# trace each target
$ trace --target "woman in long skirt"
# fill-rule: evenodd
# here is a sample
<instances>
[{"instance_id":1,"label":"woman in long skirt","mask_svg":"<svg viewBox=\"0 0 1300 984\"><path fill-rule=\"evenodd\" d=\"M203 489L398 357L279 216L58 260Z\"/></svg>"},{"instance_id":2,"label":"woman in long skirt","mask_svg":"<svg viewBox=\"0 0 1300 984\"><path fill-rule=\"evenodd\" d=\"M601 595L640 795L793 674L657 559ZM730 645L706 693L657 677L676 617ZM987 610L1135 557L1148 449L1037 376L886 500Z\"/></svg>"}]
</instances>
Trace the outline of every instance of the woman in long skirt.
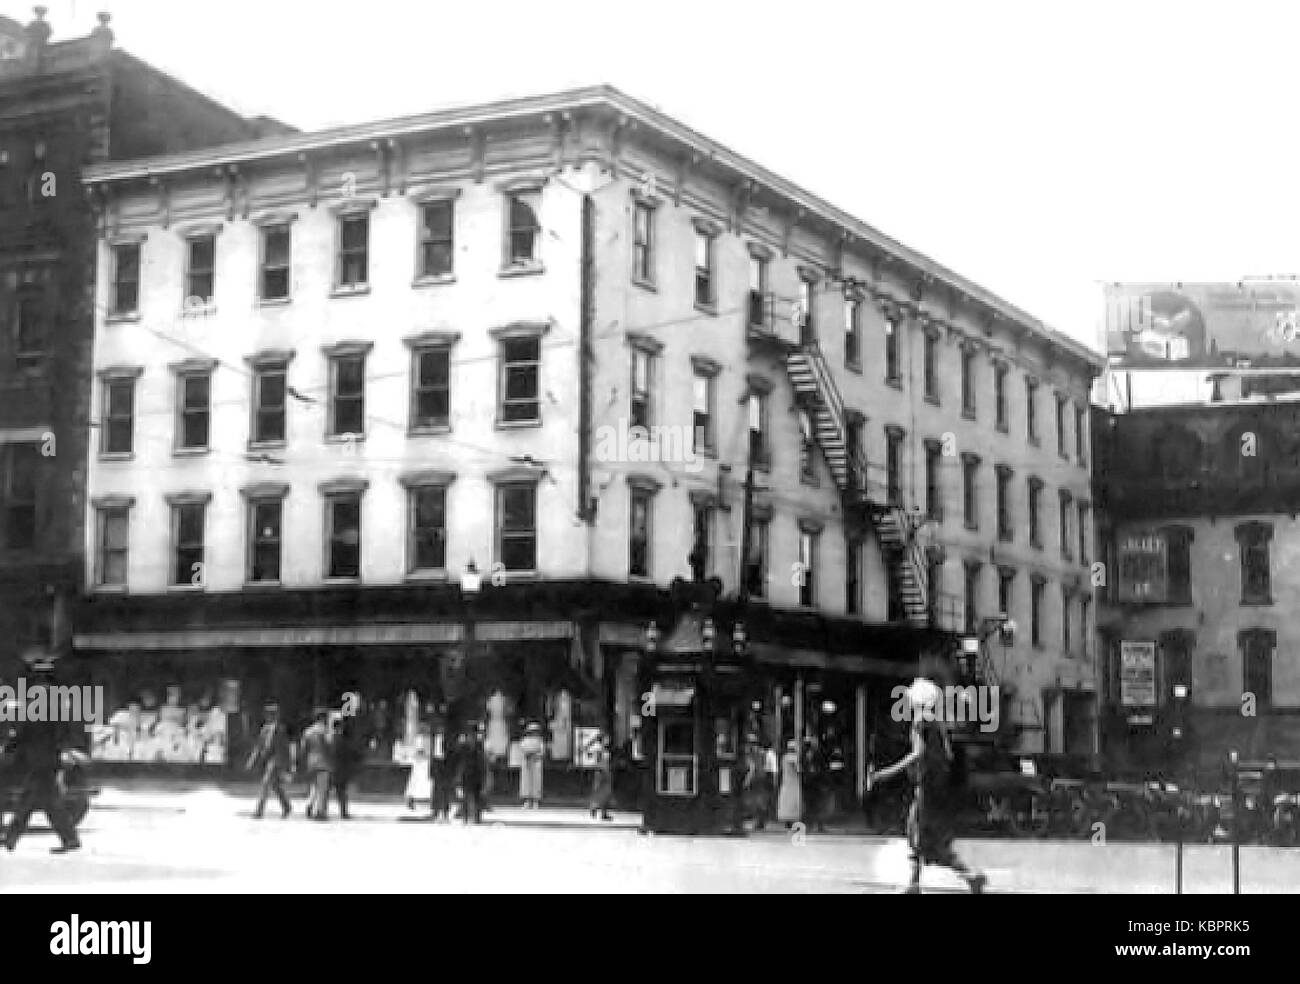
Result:
<instances>
[{"instance_id":1,"label":"woman in long skirt","mask_svg":"<svg viewBox=\"0 0 1300 984\"><path fill-rule=\"evenodd\" d=\"M601 820L612 820L609 810L613 797L613 779L611 754L608 737L602 733L588 745L587 750L595 759L592 781L592 791L590 803L590 814L594 819L598 814Z\"/></svg>"},{"instance_id":2,"label":"woman in long skirt","mask_svg":"<svg viewBox=\"0 0 1300 984\"><path fill-rule=\"evenodd\" d=\"M790 827L802 820L804 810L801 780L801 767L798 741L792 739L788 744L786 752L781 761L781 776L777 807L777 819Z\"/></svg>"},{"instance_id":3,"label":"woman in long skirt","mask_svg":"<svg viewBox=\"0 0 1300 984\"><path fill-rule=\"evenodd\" d=\"M953 804L951 775L953 756L946 722L942 720L941 704L942 694L932 681L918 678L909 689L907 696L911 726L912 748L903 758L879 772L867 774L867 788L869 792L875 783L907 770L912 780L913 795L907 823L911 870L911 880L905 894L919 894L922 865L929 864L949 867L965 880L973 894L981 894L987 881L985 874L972 871L953 851Z\"/></svg>"},{"instance_id":4,"label":"woman in long skirt","mask_svg":"<svg viewBox=\"0 0 1300 984\"><path fill-rule=\"evenodd\" d=\"M520 796L526 809L538 809L542 798L544 741L540 724L533 722L528 725L525 736L521 743L523 761L520 773Z\"/></svg>"}]
</instances>

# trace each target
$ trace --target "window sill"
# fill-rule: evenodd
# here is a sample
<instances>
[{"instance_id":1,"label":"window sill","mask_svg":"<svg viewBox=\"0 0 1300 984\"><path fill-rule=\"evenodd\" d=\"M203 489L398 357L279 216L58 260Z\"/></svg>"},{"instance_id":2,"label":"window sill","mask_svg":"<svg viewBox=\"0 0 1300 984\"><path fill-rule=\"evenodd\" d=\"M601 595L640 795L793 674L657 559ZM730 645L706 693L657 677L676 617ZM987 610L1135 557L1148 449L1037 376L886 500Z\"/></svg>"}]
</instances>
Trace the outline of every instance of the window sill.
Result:
<instances>
[{"instance_id":1,"label":"window sill","mask_svg":"<svg viewBox=\"0 0 1300 984\"><path fill-rule=\"evenodd\" d=\"M177 448L172 451L173 457L201 457L211 454L211 448Z\"/></svg>"},{"instance_id":2,"label":"window sill","mask_svg":"<svg viewBox=\"0 0 1300 984\"><path fill-rule=\"evenodd\" d=\"M538 261L526 264L519 264L504 266L498 271L498 276L504 278L523 277L544 274L545 266Z\"/></svg>"},{"instance_id":3,"label":"window sill","mask_svg":"<svg viewBox=\"0 0 1300 984\"><path fill-rule=\"evenodd\" d=\"M997 538L999 543L1014 543L1014 538L1011 534L999 532Z\"/></svg>"},{"instance_id":4,"label":"window sill","mask_svg":"<svg viewBox=\"0 0 1300 984\"><path fill-rule=\"evenodd\" d=\"M1037 447L1041 447L1041 443L1040 439L1032 435L1027 437L1027 442L1032 446Z\"/></svg>"},{"instance_id":5,"label":"window sill","mask_svg":"<svg viewBox=\"0 0 1300 984\"><path fill-rule=\"evenodd\" d=\"M1006 434L1009 433L1009 425L1005 422L998 422L995 426L996 431Z\"/></svg>"},{"instance_id":6,"label":"window sill","mask_svg":"<svg viewBox=\"0 0 1300 984\"><path fill-rule=\"evenodd\" d=\"M327 576L322 579L322 583L330 585L361 585L361 577L357 575L355 576Z\"/></svg>"},{"instance_id":7,"label":"window sill","mask_svg":"<svg viewBox=\"0 0 1300 984\"><path fill-rule=\"evenodd\" d=\"M643 574L629 573L628 578L631 583L645 585L652 585L654 582L652 577L647 574Z\"/></svg>"},{"instance_id":8,"label":"window sill","mask_svg":"<svg viewBox=\"0 0 1300 984\"><path fill-rule=\"evenodd\" d=\"M325 443L333 445L354 445L358 443L363 443L366 439L365 433L347 433L343 434L327 434L325 437Z\"/></svg>"},{"instance_id":9,"label":"window sill","mask_svg":"<svg viewBox=\"0 0 1300 984\"><path fill-rule=\"evenodd\" d=\"M132 323L138 323L141 319L140 312L130 312L114 313L106 316L105 323L109 325L115 324Z\"/></svg>"},{"instance_id":10,"label":"window sill","mask_svg":"<svg viewBox=\"0 0 1300 984\"><path fill-rule=\"evenodd\" d=\"M542 425L540 418L535 420L517 420L507 421L498 419L495 424L496 429L501 430L514 430L540 428Z\"/></svg>"},{"instance_id":11,"label":"window sill","mask_svg":"<svg viewBox=\"0 0 1300 984\"><path fill-rule=\"evenodd\" d=\"M283 440L275 440L273 441L251 441L247 443L246 447L248 451L287 450L287 441Z\"/></svg>"},{"instance_id":12,"label":"window sill","mask_svg":"<svg viewBox=\"0 0 1300 984\"><path fill-rule=\"evenodd\" d=\"M448 581L448 574L446 568L424 569L406 572L405 579L408 583L443 583Z\"/></svg>"},{"instance_id":13,"label":"window sill","mask_svg":"<svg viewBox=\"0 0 1300 984\"><path fill-rule=\"evenodd\" d=\"M453 284L457 281L454 273L445 273L447 274L427 275L416 276L412 284L413 288L420 288Z\"/></svg>"},{"instance_id":14,"label":"window sill","mask_svg":"<svg viewBox=\"0 0 1300 984\"><path fill-rule=\"evenodd\" d=\"M716 317L718 313L718 309L716 303L702 303L697 300L694 304L695 310Z\"/></svg>"},{"instance_id":15,"label":"window sill","mask_svg":"<svg viewBox=\"0 0 1300 984\"><path fill-rule=\"evenodd\" d=\"M897 390L901 391L903 390L903 386L901 377L885 377L885 384Z\"/></svg>"},{"instance_id":16,"label":"window sill","mask_svg":"<svg viewBox=\"0 0 1300 984\"><path fill-rule=\"evenodd\" d=\"M408 431L408 437L436 436L449 434L452 429L449 423L442 424L424 425L411 427Z\"/></svg>"},{"instance_id":17,"label":"window sill","mask_svg":"<svg viewBox=\"0 0 1300 984\"><path fill-rule=\"evenodd\" d=\"M285 586L283 582L279 580L250 581L246 580L243 585L244 590L261 591L269 591L282 590Z\"/></svg>"},{"instance_id":18,"label":"window sill","mask_svg":"<svg viewBox=\"0 0 1300 984\"><path fill-rule=\"evenodd\" d=\"M652 281L632 276L632 283L639 288L656 293L658 292L656 284Z\"/></svg>"},{"instance_id":19,"label":"window sill","mask_svg":"<svg viewBox=\"0 0 1300 984\"><path fill-rule=\"evenodd\" d=\"M964 521L964 529L971 531L978 531L979 527L977 522L969 521Z\"/></svg>"},{"instance_id":20,"label":"window sill","mask_svg":"<svg viewBox=\"0 0 1300 984\"><path fill-rule=\"evenodd\" d=\"M120 461L124 462L134 460L135 456L134 452L101 452L98 457L100 461L107 462Z\"/></svg>"},{"instance_id":21,"label":"window sill","mask_svg":"<svg viewBox=\"0 0 1300 984\"><path fill-rule=\"evenodd\" d=\"M205 585L181 584L183 585L172 584L167 586L167 592L176 594L193 593L203 593L205 589Z\"/></svg>"},{"instance_id":22,"label":"window sill","mask_svg":"<svg viewBox=\"0 0 1300 984\"><path fill-rule=\"evenodd\" d=\"M255 303L256 307L261 308L283 307L289 305L293 299L289 297L281 298L258 298Z\"/></svg>"},{"instance_id":23,"label":"window sill","mask_svg":"<svg viewBox=\"0 0 1300 984\"><path fill-rule=\"evenodd\" d=\"M928 394L924 396L924 402L937 407L941 405L938 396Z\"/></svg>"},{"instance_id":24,"label":"window sill","mask_svg":"<svg viewBox=\"0 0 1300 984\"><path fill-rule=\"evenodd\" d=\"M101 584L92 585L91 591L96 594L113 595L123 595L128 593L128 588L126 584L117 585Z\"/></svg>"},{"instance_id":25,"label":"window sill","mask_svg":"<svg viewBox=\"0 0 1300 984\"><path fill-rule=\"evenodd\" d=\"M977 416L976 411L972 408L962 408L961 415L963 419L974 421L977 420Z\"/></svg>"},{"instance_id":26,"label":"window sill","mask_svg":"<svg viewBox=\"0 0 1300 984\"><path fill-rule=\"evenodd\" d=\"M329 296L332 298L341 298L366 295L370 294L371 286L367 283L365 284L351 285L336 285L331 291Z\"/></svg>"},{"instance_id":27,"label":"window sill","mask_svg":"<svg viewBox=\"0 0 1300 984\"><path fill-rule=\"evenodd\" d=\"M846 359L845 364L845 369L860 375L863 373L863 368L860 360L852 360Z\"/></svg>"},{"instance_id":28,"label":"window sill","mask_svg":"<svg viewBox=\"0 0 1300 984\"><path fill-rule=\"evenodd\" d=\"M1031 538L1030 543L1031 547L1038 550L1042 550L1043 546L1042 542Z\"/></svg>"},{"instance_id":29,"label":"window sill","mask_svg":"<svg viewBox=\"0 0 1300 984\"><path fill-rule=\"evenodd\" d=\"M506 584L515 583L527 583L541 580L541 573L535 570L525 571L508 571L496 569L491 573L494 579L494 586L499 586L502 579Z\"/></svg>"},{"instance_id":30,"label":"window sill","mask_svg":"<svg viewBox=\"0 0 1300 984\"><path fill-rule=\"evenodd\" d=\"M805 475L800 475L800 484L808 487L815 488L820 487L817 479L815 476Z\"/></svg>"},{"instance_id":31,"label":"window sill","mask_svg":"<svg viewBox=\"0 0 1300 984\"><path fill-rule=\"evenodd\" d=\"M1240 602L1240 606L1251 607L1258 607L1273 606L1274 600L1270 597L1266 598L1242 598Z\"/></svg>"}]
</instances>

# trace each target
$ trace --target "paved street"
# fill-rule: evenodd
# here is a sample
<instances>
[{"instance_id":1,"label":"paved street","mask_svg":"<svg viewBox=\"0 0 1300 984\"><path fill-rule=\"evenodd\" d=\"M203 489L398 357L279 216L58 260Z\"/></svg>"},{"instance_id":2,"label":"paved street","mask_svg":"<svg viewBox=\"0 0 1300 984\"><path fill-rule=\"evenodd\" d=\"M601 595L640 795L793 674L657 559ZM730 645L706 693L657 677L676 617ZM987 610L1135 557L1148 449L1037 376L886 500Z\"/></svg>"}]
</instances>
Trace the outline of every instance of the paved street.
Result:
<instances>
[{"instance_id":1,"label":"paved street","mask_svg":"<svg viewBox=\"0 0 1300 984\"><path fill-rule=\"evenodd\" d=\"M897 891L907 872L905 847L899 839L833 835L798 837L771 832L740 839L638 836L632 815L616 815L615 824L595 828L580 811L527 813L513 808L494 813L484 826L438 825L414 818L400 804L359 804L352 822L312 823L297 813L285 822L273 810L260 822L249 817L249 803L212 790L169 795L105 791L83 826L84 851L68 856L50 856L53 834L43 831L25 839L13 854L0 855L0 890L7 892L141 893L336 892L787 893L872 893ZM984 840L960 842L961 853L990 872L992 892L1170 893L1173 889L1173 846ZM1300 892L1300 850L1243 849L1243 892ZM1230 850L1199 846L1187 851L1184 889L1190 893L1231 891ZM927 871L924 888L937 892L961 891L961 883L947 871Z\"/></svg>"}]
</instances>

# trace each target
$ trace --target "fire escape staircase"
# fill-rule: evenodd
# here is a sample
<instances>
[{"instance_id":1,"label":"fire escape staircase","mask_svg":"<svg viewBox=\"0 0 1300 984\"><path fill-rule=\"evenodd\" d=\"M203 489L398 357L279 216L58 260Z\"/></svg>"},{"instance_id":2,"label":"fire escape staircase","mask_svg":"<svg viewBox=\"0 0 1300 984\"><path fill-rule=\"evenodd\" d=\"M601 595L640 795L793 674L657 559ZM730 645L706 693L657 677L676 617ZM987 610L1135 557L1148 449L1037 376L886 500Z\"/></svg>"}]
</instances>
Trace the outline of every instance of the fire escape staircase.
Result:
<instances>
[{"instance_id":1,"label":"fire escape staircase","mask_svg":"<svg viewBox=\"0 0 1300 984\"><path fill-rule=\"evenodd\" d=\"M903 507L891 501L888 489L868 479L868 464L860 449L850 449L848 441L848 420L842 399L823 354L814 340L803 344L790 346L786 354L786 369L795 391L810 413L815 437L843 498L847 513L865 512L870 518L891 576L895 578L907 622L922 627L931 625L931 610L927 593L925 555L915 536L919 523Z\"/></svg>"}]
</instances>

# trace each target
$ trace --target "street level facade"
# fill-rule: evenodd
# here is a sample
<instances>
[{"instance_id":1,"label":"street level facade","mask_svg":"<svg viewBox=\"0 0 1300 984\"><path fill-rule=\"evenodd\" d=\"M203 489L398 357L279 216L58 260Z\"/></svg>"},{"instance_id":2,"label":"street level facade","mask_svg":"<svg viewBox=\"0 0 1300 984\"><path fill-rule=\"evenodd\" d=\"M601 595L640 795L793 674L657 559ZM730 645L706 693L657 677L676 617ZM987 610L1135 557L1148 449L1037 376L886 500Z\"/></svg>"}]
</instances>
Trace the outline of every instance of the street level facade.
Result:
<instances>
[{"instance_id":1,"label":"street level facade","mask_svg":"<svg viewBox=\"0 0 1300 984\"><path fill-rule=\"evenodd\" d=\"M715 579L761 694L752 710L719 728L719 756L734 755L751 727L775 745L807 734L839 745L860 790L876 739L904 737L889 716L892 687L915 673L922 650L947 647L1002 611L1019 625L1013 642L991 645L983 668L1013 694L1021 748L1094 751L1093 616L1086 589L1091 547L1088 393L1099 358L988 292L634 99L596 88L94 168L85 181L101 204L94 364L96 429L86 516L86 598L74 645L118 697L122 713L103 741L128 759L140 724L201 700L222 711L232 748L255 724L262 699L277 698L295 714L354 690L367 699L366 733L376 761L393 761L427 719L461 710L488 721L489 753L512 762L526 721L547 726L549 764L558 774L579 765L588 729L607 728L635 759L647 701L638 684L651 620L663 624L673 581Z\"/></svg>"}]
</instances>

